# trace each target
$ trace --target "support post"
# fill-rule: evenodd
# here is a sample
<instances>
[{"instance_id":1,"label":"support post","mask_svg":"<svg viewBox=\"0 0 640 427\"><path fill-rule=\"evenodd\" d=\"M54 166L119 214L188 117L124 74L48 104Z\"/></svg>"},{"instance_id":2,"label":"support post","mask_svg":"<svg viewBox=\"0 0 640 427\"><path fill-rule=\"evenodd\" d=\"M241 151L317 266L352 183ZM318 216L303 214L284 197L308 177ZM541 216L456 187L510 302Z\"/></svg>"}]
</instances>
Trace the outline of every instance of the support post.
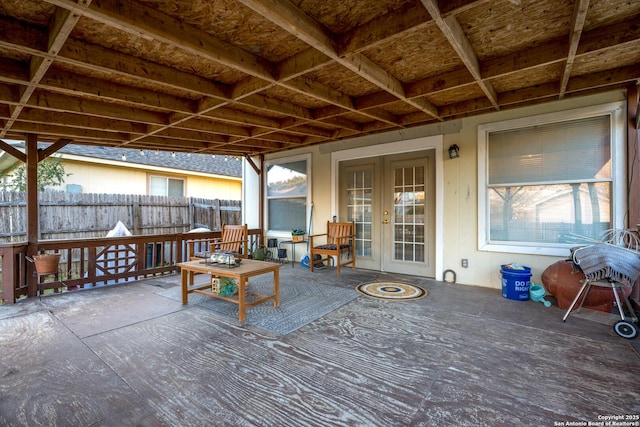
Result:
<instances>
[{"instance_id":1,"label":"support post","mask_svg":"<svg viewBox=\"0 0 640 427\"><path fill-rule=\"evenodd\" d=\"M638 85L635 84L627 89L627 111L628 115L627 122L627 160L628 164L627 171L628 196L627 219L627 227L634 228L640 223L640 154L638 120L640 98Z\"/></svg>"},{"instance_id":2,"label":"support post","mask_svg":"<svg viewBox=\"0 0 640 427\"><path fill-rule=\"evenodd\" d=\"M27 251L27 255L33 257L36 253L38 248L39 232L39 208L37 178L38 155L37 140L37 135L33 134L26 134L26 215L27 219L26 223ZM35 296L37 292L37 276L34 274L35 270L33 263L27 263L27 275L26 280L28 285L27 290L28 296Z\"/></svg>"}]
</instances>

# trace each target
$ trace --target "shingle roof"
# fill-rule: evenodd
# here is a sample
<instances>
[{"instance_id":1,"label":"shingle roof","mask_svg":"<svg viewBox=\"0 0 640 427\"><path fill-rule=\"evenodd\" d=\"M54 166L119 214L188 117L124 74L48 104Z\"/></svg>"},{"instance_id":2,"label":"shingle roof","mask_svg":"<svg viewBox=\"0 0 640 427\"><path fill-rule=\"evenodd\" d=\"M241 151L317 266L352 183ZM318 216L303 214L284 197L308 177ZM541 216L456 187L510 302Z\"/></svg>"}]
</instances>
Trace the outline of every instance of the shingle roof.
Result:
<instances>
[{"instance_id":1,"label":"shingle roof","mask_svg":"<svg viewBox=\"0 0 640 427\"><path fill-rule=\"evenodd\" d=\"M171 152L161 151L145 151L143 156L138 149L115 148L96 146L70 144L58 150L58 153L108 160L122 161L123 153L126 157L126 163L156 166L188 171L194 171L233 177L242 177L242 163L240 158L229 156L216 156L200 154L175 153L175 158ZM23 148L23 143L17 146Z\"/></svg>"}]
</instances>

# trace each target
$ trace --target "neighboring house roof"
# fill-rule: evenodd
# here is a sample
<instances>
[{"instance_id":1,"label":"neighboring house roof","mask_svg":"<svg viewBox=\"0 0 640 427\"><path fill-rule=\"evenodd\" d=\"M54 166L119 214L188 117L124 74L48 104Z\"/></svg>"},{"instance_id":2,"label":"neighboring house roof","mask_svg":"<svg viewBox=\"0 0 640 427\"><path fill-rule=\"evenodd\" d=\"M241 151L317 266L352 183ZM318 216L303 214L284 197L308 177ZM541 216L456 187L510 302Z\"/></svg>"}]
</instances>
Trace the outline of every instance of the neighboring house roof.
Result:
<instances>
[{"instance_id":1,"label":"neighboring house roof","mask_svg":"<svg viewBox=\"0 0 640 427\"><path fill-rule=\"evenodd\" d=\"M242 177L242 163L238 157L198 154L176 153L174 157L171 152L161 151L145 151L143 156L139 149L116 148L70 144L57 151L57 154L69 155L120 162L124 164L155 166L179 170L199 172L234 177ZM24 152L24 142L13 145ZM41 144L44 148L50 144ZM123 162L123 154L127 159Z\"/></svg>"}]
</instances>

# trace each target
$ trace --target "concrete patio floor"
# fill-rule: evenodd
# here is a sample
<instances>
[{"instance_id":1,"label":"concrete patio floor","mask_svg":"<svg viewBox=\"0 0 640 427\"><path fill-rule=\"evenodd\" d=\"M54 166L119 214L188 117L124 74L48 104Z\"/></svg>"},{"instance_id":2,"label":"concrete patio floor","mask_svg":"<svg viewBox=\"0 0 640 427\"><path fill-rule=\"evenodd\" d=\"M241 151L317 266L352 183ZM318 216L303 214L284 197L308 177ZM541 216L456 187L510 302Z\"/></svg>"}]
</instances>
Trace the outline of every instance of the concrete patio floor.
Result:
<instances>
[{"instance_id":1,"label":"concrete patio floor","mask_svg":"<svg viewBox=\"0 0 640 427\"><path fill-rule=\"evenodd\" d=\"M346 268L338 279L333 269L315 271L286 265L281 268L281 279L302 287L312 281L330 286L353 287L362 282L399 280L421 286L429 292L427 298L403 303L377 300L360 295L342 307L289 334L280 336L193 305L186 305L158 295L158 290L180 285L177 275L32 299L0 307L0 426L531 426L586 425L605 421L609 416L634 417L640 414L640 339L626 340L617 336L611 326L573 316L562 323L563 310L532 301L522 302L503 299L500 290L445 283L417 277Z\"/></svg>"}]
</instances>

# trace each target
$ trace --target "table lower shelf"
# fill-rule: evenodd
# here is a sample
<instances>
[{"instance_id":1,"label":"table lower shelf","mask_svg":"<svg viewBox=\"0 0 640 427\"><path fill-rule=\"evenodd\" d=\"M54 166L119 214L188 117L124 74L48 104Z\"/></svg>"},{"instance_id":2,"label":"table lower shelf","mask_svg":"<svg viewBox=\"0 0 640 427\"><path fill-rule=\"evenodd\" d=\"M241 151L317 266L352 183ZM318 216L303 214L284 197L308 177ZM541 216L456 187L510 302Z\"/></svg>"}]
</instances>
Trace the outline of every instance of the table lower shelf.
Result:
<instances>
[{"instance_id":1,"label":"table lower shelf","mask_svg":"<svg viewBox=\"0 0 640 427\"><path fill-rule=\"evenodd\" d=\"M253 292L245 292L245 298L244 305L247 307L252 307L263 303L271 300L275 301L277 295L266 295L260 294ZM199 289L192 289L188 290L188 293L195 293L207 296L213 298L228 301L236 304L240 304L238 293L232 297L227 297L219 295L213 292L204 290L204 288L210 288L207 286Z\"/></svg>"}]
</instances>

